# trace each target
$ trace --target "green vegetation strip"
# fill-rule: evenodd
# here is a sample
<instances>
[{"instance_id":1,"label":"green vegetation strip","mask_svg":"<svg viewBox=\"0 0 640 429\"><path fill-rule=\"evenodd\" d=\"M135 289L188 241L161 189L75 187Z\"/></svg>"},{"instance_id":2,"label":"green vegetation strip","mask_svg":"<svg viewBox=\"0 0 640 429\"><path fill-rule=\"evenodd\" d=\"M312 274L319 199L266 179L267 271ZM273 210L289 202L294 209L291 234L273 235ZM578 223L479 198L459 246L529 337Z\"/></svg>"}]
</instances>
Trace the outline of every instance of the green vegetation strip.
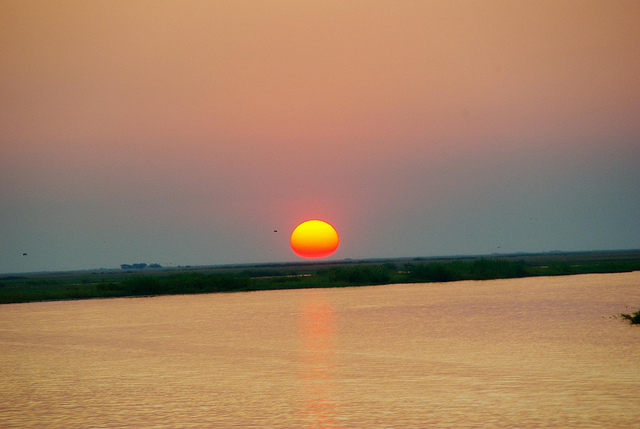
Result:
<instances>
[{"instance_id":1,"label":"green vegetation strip","mask_svg":"<svg viewBox=\"0 0 640 429\"><path fill-rule=\"evenodd\" d=\"M548 276L596 273L626 272L640 270L640 260L624 261L597 261L591 260L575 263L552 261L546 264L512 260L479 258L481 259L443 262L411 262L400 264L395 262L352 264L330 264L319 266L308 265L232 270L228 269L215 272L189 272L173 273L163 270L140 273L134 272L98 272L82 276L77 274L25 275L0 276L0 303L17 303L37 301L188 294L310 288L355 286L400 283L444 282L467 280L482 280L539 276ZM636 324L640 316L637 312L635 315L621 315Z\"/></svg>"}]
</instances>

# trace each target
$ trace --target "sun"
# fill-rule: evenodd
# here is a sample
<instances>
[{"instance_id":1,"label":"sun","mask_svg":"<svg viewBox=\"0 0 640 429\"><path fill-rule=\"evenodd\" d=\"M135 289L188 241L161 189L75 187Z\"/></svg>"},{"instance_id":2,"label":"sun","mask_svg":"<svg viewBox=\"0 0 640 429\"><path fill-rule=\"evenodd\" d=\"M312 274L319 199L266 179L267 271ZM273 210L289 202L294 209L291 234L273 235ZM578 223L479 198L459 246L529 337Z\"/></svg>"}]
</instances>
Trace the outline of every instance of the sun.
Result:
<instances>
[{"instance_id":1,"label":"sun","mask_svg":"<svg viewBox=\"0 0 640 429\"><path fill-rule=\"evenodd\" d=\"M297 255L306 258L317 258L326 257L334 253L338 247L339 243L339 238L338 234L332 225L321 220L314 219L303 222L296 227L291 235L290 241L292 249Z\"/></svg>"}]
</instances>

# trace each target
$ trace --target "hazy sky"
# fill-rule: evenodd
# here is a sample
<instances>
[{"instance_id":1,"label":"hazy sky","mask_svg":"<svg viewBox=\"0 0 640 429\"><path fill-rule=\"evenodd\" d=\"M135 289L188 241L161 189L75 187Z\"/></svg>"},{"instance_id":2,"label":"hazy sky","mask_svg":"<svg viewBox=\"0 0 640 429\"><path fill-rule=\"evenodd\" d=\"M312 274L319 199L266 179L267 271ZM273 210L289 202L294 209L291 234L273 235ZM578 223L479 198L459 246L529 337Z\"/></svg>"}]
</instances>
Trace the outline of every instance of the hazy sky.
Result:
<instances>
[{"instance_id":1,"label":"hazy sky","mask_svg":"<svg viewBox=\"0 0 640 429\"><path fill-rule=\"evenodd\" d=\"M0 1L0 272L14 272L109 267L138 262L183 265L300 261L289 247L289 235L298 223L315 217L331 222L342 238L333 259L640 248L640 1L371 1L157 1Z\"/></svg>"}]
</instances>

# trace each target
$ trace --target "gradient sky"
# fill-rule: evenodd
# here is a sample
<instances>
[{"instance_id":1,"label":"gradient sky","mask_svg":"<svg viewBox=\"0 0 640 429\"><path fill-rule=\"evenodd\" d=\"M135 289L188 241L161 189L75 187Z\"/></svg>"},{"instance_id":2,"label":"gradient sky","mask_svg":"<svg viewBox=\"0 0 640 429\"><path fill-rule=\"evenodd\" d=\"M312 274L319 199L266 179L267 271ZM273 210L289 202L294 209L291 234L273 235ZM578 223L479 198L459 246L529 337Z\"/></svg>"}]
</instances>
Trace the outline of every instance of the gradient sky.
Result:
<instances>
[{"instance_id":1,"label":"gradient sky","mask_svg":"<svg viewBox=\"0 0 640 429\"><path fill-rule=\"evenodd\" d=\"M330 259L640 248L640 1L628 1L292 1L27 1L0 0L0 273L109 267L138 262L183 265L300 261L289 247L289 235L298 223L315 217L329 221L340 232L340 248Z\"/></svg>"}]
</instances>

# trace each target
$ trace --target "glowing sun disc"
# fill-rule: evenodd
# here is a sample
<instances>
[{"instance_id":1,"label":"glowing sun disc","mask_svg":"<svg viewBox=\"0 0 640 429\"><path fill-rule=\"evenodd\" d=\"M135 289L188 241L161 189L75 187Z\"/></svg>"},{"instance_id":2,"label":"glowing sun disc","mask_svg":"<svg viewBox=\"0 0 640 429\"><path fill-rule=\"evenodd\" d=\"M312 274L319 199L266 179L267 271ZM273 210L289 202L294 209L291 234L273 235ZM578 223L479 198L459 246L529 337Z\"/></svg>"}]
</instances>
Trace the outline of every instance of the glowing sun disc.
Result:
<instances>
[{"instance_id":1,"label":"glowing sun disc","mask_svg":"<svg viewBox=\"0 0 640 429\"><path fill-rule=\"evenodd\" d=\"M319 258L328 256L334 253L338 247L339 243L339 237L337 232L329 223L315 219L306 221L298 225L294 230L291 235L290 241L292 249L297 255L306 258Z\"/></svg>"}]
</instances>

